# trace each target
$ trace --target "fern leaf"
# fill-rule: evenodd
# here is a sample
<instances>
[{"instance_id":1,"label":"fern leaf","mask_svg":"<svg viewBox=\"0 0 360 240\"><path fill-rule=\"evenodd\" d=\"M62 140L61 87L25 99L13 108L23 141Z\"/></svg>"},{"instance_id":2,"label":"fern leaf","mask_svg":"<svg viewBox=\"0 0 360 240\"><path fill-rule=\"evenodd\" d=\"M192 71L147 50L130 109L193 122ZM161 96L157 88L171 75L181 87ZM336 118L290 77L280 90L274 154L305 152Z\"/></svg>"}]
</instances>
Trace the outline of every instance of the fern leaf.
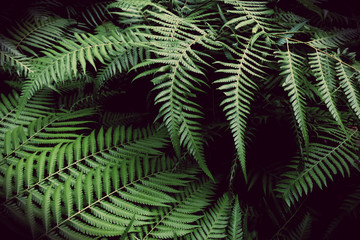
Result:
<instances>
[{"instance_id":1,"label":"fern leaf","mask_svg":"<svg viewBox=\"0 0 360 240\"><path fill-rule=\"evenodd\" d=\"M73 213L73 197L72 193L71 182L72 178L70 177L68 177L64 184L64 190L63 201L65 205L66 216L71 217Z\"/></svg>"},{"instance_id":2,"label":"fern leaf","mask_svg":"<svg viewBox=\"0 0 360 240\"><path fill-rule=\"evenodd\" d=\"M19 156L30 156L33 152L52 149L49 147L43 147L40 145L45 145L49 146L61 143L72 142L77 136L76 131L84 130L88 128L80 125L85 125L91 121L76 121L76 119L87 116L92 115L93 111L94 110L88 109L86 110L81 110L72 114L60 114L56 116L51 115L43 118L39 118L29 123L26 129L21 126L10 130L5 134L4 139L5 154L1 160L0 160L2 164L15 153ZM53 162L49 165L50 171L53 171L53 164L55 164L55 153L61 145L58 145L53 152ZM73 125L73 127L61 127L69 124Z\"/></svg>"},{"instance_id":3,"label":"fern leaf","mask_svg":"<svg viewBox=\"0 0 360 240\"><path fill-rule=\"evenodd\" d=\"M0 37L0 66L1 66L7 69L11 72L15 72L19 75L27 76L29 73L33 73L34 71L28 58L24 55L17 51L17 49L12 44L7 42L1 35Z\"/></svg>"},{"instance_id":4,"label":"fern leaf","mask_svg":"<svg viewBox=\"0 0 360 240\"><path fill-rule=\"evenodd\" d=\"M195 232L191 234L191 239L223 239L227 236L226 232L226 228L228 224L231 208L231 202L229 196L225 194L220 198L219 198L212 208L211 208L206 212L204 217L198 222L200 226Z\"/></svg>"},{"instance_id":5,"label":"fern leaf","mask_svg":"<svg viewBox=\"0 0 360 240\"><path fill-rule=\"evenodd\" d=\"M54 191L52 198L53 198L53 201L51 205L56 224L59 224L61 221L61 214L62 216L61 207L61 199L62 185L59 184ZM47 231L49 230L48 228Z\"/></svg>"},{"instance_id":6,"label":"fern leaf","mask_svg":"<svg viewBox=\"0 0 360 240\"><path fill-rule=\"evenodd\" d=\"M57 17L47 18L46 20L42 20L35 18L31 18L24 22L19 23L15 26L7 30L7 34L11 37L13 44L19 49L28 53L32 55L37 56L36 50L44 50L52 46L55 42L55 41L60 39L65 36L65 31L70 25L74 24L74 20L70 19L66 19Z\"/></svg>"},{"instance_id":7,"label":"fern leaf","mask_svg":"<svg viewBox=\"0 0 360 240\"><path fill-rule=\"evenodd\" d=\"M332 49L337 48L349 42L354 39L356 39L360 36L360 32L359 29L335 29L335 30L328 32L330 31L322 31L320 30L315 32L314 37L315 38L308 42L310 45L319 49Z\"/></svg>"},{"instance_id":8,"label":"fern leaf","mask_svg":"<svg viewBox=\"0 0 360 240\"><path fill-rule=\"evenodd\" d=\"M104 23L104 21L108 20L112 18L111 14L108 10L107 12L107 7L109 2L96 2L98 3L93 3L88 5L81 13L77 13L77 14L82 16L87 25L91 26L92 27L96 27Z\"/></svg>"},{"instance_id":9,"label":"fern leaf","mask_svg":"<svg viewBox=\"0 0 360 240\"><path fill-rule=\"evenodd\" d=\"M152 34L142 33L141 35L153 41L150 43L154 48L153 52L159 56L158 58L153 58L141 63L133 68L138 69L141 67L160 63L160 67L141 73L136 78L152 75L156 72L160 74L152 79L155 86L154 90L158 90L159 92L155 99L155 104L161 104L159 111L159 117L163 117L165 124L167 128L175 151L178 157L180 156L180 145L185 145L189 151L201 166L205 173L211 176L209 171L204 163L202 149L203 143L199 137L199 125L197 119L201 118L202 113L198 106L193 100L195 96L191 91L199 91L198 85L204 85L204 81L196 76L205 75L197 65L200 64L207 64L202 56L209 57L194 48L195 44L208 49L216 49L218 44L214 41L209 33L193 24L194 20L190 17L186 18L181 18L170 13L162 9L165 13L148 12L157 26L149 28L143 27L150 30Z\"/></svg>"},{"instance_id":10,"label":"fern leaf","mask_svg":"<svg viewBox=\"0 0 360 240\"><path fill-rule=\"evenodd\" d=\"M13 185L12 181L13 181L14 170L14 166L12 165L11 165L6 169L5 176L5 185L4 183L5 189L5 195L6 199L10 198L11 194L12 196L13 189Z\"/></svg>"},{"instance_id":11,"label":"fern leaf","mask_svg":"<svg viewBox=\"0 0 360 240\"><path fill-rule=\"evenodd\" d=\"M21 159L16 165L15 177L15 181L16 193L19 193L23 188L24 170L23 172L24 166L24 159Z\"/></svg>"},{"instance_id":12,"label":"fern leaf","mask_svg":"<svg viewBox=\"0 0 360 240\"><path fill-rule=\"evenodd\" d=\"M229 222L228 231L228 235L226 239L240 240L243 239L244 235L243 236L242 221L242 216L241 209L239 203L238 196L236 196L233 206L231 216Z\"/></svg>"},{"instance_id":13,"label":"fern leaf","mask_svg":"<svg viewBox=\"0 0 360 240\"><path fill-rule=\"evenodd\" d=\"M171 189L173 184L178 185L183 185L188 179L192 179L192 175L185 172L181 173L177 173L171 172L172 164L163 164L171 159L161 158L156 160L154 172L150 172L146 175L137 175L131 180L126 181L126 185L121 185L115 190L112 181L110 193L103 195L96 194L77 211L72 211L79 205L73 201L73 194L78 194L76 188L80 188L79 182L85 181L82 187L85 193L90 186L85 182L90 181L95 187L98 183L103 190L104 181L97 179L96 175L103 179L103 177L96 172L102 173L99 168L90 172L91 177L95 171L95 177L83 178L81 173L75 180L74 190L71 186L72 177L68 177L64 184L64 207L58 203L57 207L63 208L67 214L66 216L58 215L62 218L61 222L51 223L53 227L49 229L41 236L50 236L56 228L64 229L65 226L70 227L74 234L80 234L84 236L121 236L126 229L126 225L130 223L135 214L135 218L133 221L133 227L152 224L152 217L155 213L139 206L150 205L156 208L160 207L165 207L169 204L176 203L175 199L168 196L166 192L162 192L159 187L157 189L143 187L140 183L143 180L162 179L161 183L155 180L156 184L167 186ZM210 190L213 183L208 180L198 187L202 188L195 193L200 194L201 191L205 191L202 195L196 195L199 198L207 197L214 192ZM199 211L198 207L194 208L193 203L189 202L189 209L194 209L193 211ZM143 163L135 161L135 168L141 168ZM54 195L60 193L59 186L53 195L53 199L58 198ZM188 185L188 189L197 189ZM47 193L40 198L46 198ZM170 181L163 181L165 177ZM132 170L126 167L127 171ZM156 202L158 204L150 204ZM130 228L130 232L134 231ZM131 195L127 194L128 191ZM143 198L141 201L140 196Z\"/></svg>"},{"instance_id":14,"label":"fern leaf","mask_svg":"<svg viewBox=\"0 0 360 240\"><path fill-rule=\"evenodd\" d=\"M303 240L310 239L311 233L311 227L312 219L310 214L308 212L304 217L300 223L296 228L295 231L290 232L289 237L289 239Z\"/></svg>"},{"instance_id":15,"label":"fern leaf","mask_svg":"<svg viewBox=\"0 0 360 240\"><path fill-rule=\"evenodd\" d=\"M284 87L285 91L288 91L288 93L296 121L297 121L298 125L305 143L305 148L309 145L309 140L308 129L306 119L306 108L305 95L304 90L302 85L306 80L303 74L302 57L291 51L290 52L289 43L287 39L287 48L286 52L277 52L280 59L279 62L284 70L280 74L284 76L285 79L282 86Z\"/></svg>"},{"instance_id":16,"label":"fern leaf","mask_svg":"<svg viewBox=\"0 0 360 240\"><path fill-rule=\"evenodd\" d=\"M82 171L77 178L74 187L74 197L76 205L76 207L78 211L82 209L83 207L83 190L82 181L83 183Z\"/></svg>"},{"instance_id":17,"label":"fern leaf","mask_svg":"<svg viewBox=\"0 0 360 240\"><path fill-rule=\"evenodd\" d=\"M253 99L253 93L257 87L256 83L252 79L253 76L257 78L264 78L259 74L263 74L262 66L259 62L267 61L261 56L266 49L262 49L256 44L251 47L250 44L252 40L250 39L238 37L244 41L241 45L240 53L224 44L224 46L231 52L240 57L236 63L220 62L221 61L215 62L227 68L216 70L219 72L227 74L231 74L230 76L214 81L214 84L222 84L218 89L224 92L226 97L221 103L229 122L235 145L237 151L237 155L241 165L243 174L246 180L246 165L245 142L246 119L250 112L250 104Z\"/></svg>"},{"instance_id":18,"label":"fern leaf","mask_svg":"<svg viewBox=\"0 0 360 240\"><path fill-rule=\"evenodd\" d=\"M32 199L32 194L31 191L28 197L27 196L26 207L25 212L28 223L30 227L32 234L32 236L34 239L36 234L35 229L35 220L34 211L34 207Z\"/></svg>"},{"instance_id":19,"label":"fern leaf","mask_svg":"<svg viewBox=\"0 0 360 240\"><path fill-rule=\"evenodd\" d=\"M105 82L117 75L128 71L139 63L143 61L150 56L150 49L148 44L148 40L140 34L138 30L130 31L132 30L126 30L121 32L121 38L125 46L124 51L120 52L113 58L101 69L100 69L96 79L100 81L98 88L102 87Z\"/></svg>"},{"instance_id":20,"label":"fern leaf","mask_svg":"<svg viewBox=\"0 0 360 240\"><path fill-rule=\"evenodd\" d=\"M87 66L87 62L95 68L94 61L97 60L104 62L104 60L110 60L114 57L120 55L126 55L127 51L127 47L131 47L133 43L123 43L126 39L120 34L113 32L110 37L92 35L80 34L75 33L73 37L77 40L71 40L69 39L59 42L59 46L55 45L55 49L50 49L45 53L47 57L38 58L34 64L36 69L33 74L29 75L30 80L26 81L22 91L19 108L22 109L29 98L31 98L34 94L36 92L44 86L49 86L54 82L56 83L65 81L69 79L78 77L80 73L78 67L82 69L83 74L86 74Z\"/></svg>"},{"instance_id":21,"label":"fern leaf","mask_svg":"<svg viewBox=\"0 0 360 240\"><path fill-rule=\"evenodd\" d=\"M355 113L358 118L360 119L360 97L359 93L357 89L354 85L353 80L352 78L353 74L347 66L340 62L339 61L336 65L336 74L339 79L340 79L341 83L340 82L341 86L342 87L347 98L348 102L352 109Z\"/></svg>"},{"instance_id":22,"label":"fern leaf","mask_svg":"<svg viewBox=\"0 0 360 240\"><path fill-rule=\"evenodd\" d=\"M42 201L42 207L41 205L43 217L43 225L45 226L45 230L48 231L50 227L50 206L51 202L50 199L52 192L52 185L48 187L44 195L44 197Z\"/></svg>"},{"instance_id":23,"label":"fern leaf","mask_svg":"<svg viewBox=\"0 0 360 240\"><path fill-rule=\"evenodd\" d=\"M284 179L277 184L277 190L281 196L289 206L293 203L299 201L302 196L311 193L316 184L321 190L323 186L327 186L327 179L333 180L333 176L340 172L344 176L346 172L349 176L350 174L349 164L354 165L353 160L356 156L353 147L352 143L357 137L357 130L346 134L342 132L339 132L337 137L339 138L336 142L336 147L315 143L309 144L308 157L305 163L305 169L301 172L297 172L298 165L298 161L293 161L293 163L288 166L291 170L283 174Z\"/></svg>"},{"instance_id":24,"label":"fern leaf","mask_svg":"<svg viewBox=\"0 0 360 240\"><path fill-rule=\"evenodd\" d=\"M317 52L310 54L309 60L310 58L309 64L313 69L314 75L318 82L318 87L320 95L322 99L325 103L329 111L340 127L345 131L345 128L343 123L339 112L335 102L333 94L334 88L334 73L331 68L332 63L330 59L324 54L316 50Z\"/></svg>"},{"instance_id":25,"label":"fern leaf","mask_svg":"<svg viewBox=\"0 0 360 240\"><path fill-rule=\"evenodd\" d=\"M209 205L209 201L207 199L213 195L213 191L211 190L214 184L212 181L203 179L199 182L195 182L190 185L186 187L186 194L181 194L174 205L168 208L162 210L160 215L161 219L150 229L147 232L144 238L151 236L158 238L170 238L174 236L174 233L179 237L183 236L192 232L196 227L197 229L196 221L202 217L195 214L200 211Z\"/></svg>"},{"instance_id":26,"label":"fern leaf","mask_svg":"<svg viewBox=\"0 0 360 240\"><path fill-rule=\"evenodd\" d=\"M25 187L29 188L33 183L34 179L33 174L34 168L34 164L35 156L38 154L36 153L32 154L26 161L25 169L27 169L24 172Z\"/></svg>"},{"instance_id":27,"label":"fern leaf","mask_svg":"<svg viewBox=\"0 0 360 240\"><path fill-rule=\"evenodd\" d=\"M233 5L234 10L227 10L231 13L240 17L235 17L228 21L224 26L225 27L229 25L235 25L234 28L237 29L251 28L253 33L256 33L259 28L263 33L269 32L273 29L272 20L272 16L274 12L266 6L267 2L263 1L244 1L228 0L224 0L225 3Z\"/></svg>"}]
</instances>

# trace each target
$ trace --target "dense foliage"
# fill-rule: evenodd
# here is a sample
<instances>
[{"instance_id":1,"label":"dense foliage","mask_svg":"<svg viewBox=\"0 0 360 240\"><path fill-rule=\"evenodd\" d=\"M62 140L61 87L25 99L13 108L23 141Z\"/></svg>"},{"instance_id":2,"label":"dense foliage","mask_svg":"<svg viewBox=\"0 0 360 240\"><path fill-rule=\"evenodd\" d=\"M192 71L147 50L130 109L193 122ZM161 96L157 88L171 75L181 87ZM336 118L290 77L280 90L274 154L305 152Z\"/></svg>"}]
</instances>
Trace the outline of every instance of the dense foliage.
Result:
<instances>
[{"instance_id":1,"label":"dense foliage","mask_svg":"<svg viewBox=\"0 0 360 240\"><path fill-rule=\"evenodd\" d=\"M280 1L205 0L67 1L40 0L27 3L21 10L14 1L4 4L0 18L0 63L1 69L0 136L0 189L2 225L24 239L30 236L35 239L324 239L347 239L358 230L351 228L357 223L360 203L359 173L360 121L360 64L358 55L360 32L356 11L346 12L334 8L324 0Z\"/></svg>"}]
</instances>

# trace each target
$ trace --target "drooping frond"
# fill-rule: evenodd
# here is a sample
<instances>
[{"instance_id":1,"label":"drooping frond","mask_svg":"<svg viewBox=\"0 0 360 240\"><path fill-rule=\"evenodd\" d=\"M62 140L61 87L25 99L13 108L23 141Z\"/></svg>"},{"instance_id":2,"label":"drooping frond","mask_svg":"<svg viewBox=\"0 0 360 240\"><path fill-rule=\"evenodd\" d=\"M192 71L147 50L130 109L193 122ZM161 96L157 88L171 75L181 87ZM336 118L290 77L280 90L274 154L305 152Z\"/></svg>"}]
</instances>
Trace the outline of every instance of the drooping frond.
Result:
<instances>
[{"instance_id":1,"label":"drooping frond","mask_svg":"<svg viewBox=\"0 0 360 240\"><path fill-rule=\"evenodd\" d=\"M286 51L278 51L277 53L279 58L280 68L284 70L279 74L284 77L284 81L282 85L290 98L290 102L293 110L296 121L300 130L306 147L309 143L309 138L306 117L306 107L305 90L303 87L304 82L307 82L304 74L305 68L303 64L302 57L290 50L290 46L288 40L286 40Z\"/></svg>"},{"instance_id":2,"label":"drooping frond","mask_svg":"<svg viewBox=\"0 0 360 240\"><path fill-rule=\"evenodd\" d=\"M317 87L319 91L320 96L322 100L325 104L331 114L341 128L345 131L345 128L338 109L337 105L335 101L334 93L336 84L335 81L335 75L333 59L323 53L317 50L313 53L309 53L309 65L311 66L313 74L317 81Z\"/></svg>"},{"instance_id":3,"label":"drooping frond","mask_svg":"<svg viewBox=\"0 0 360 240\"><path fill-rule=\"evenodd\" d=\"M288 166L289 170L282 174L283 178L277 185L277 190L279 194L286 202L289 206L299 200L302 196L310 193L316 185L321 189L327 186L327 179L333 180L333 176L340 172L344 178L345 174L350 175L350 166L355 166L354 162L356 158L356 152L357 148L354 146L353 142L359 139L359 134L357 130L351 130L347 133L334 129L332 132L332 137L325 138L328 142L332 142L336 145L317 143L310 143L308 150L307 157L304 161L304 168L300 173L298 170L299 160L295 160Z\"/></svg>"},{"instance_id":4,"label":"drooping frond","mask_svg":"<svg viewBox=\"0 0 360 240\"><path fill-rule=\"evenodd\" d=\"M344 200L342 205L340 206L340 210L346 213L347 214L351 214L355 216L358 216L360 212L360 188L358 187L356 187L351 193L346 196Z\"/></svg>"},{"instance_id":5,"label":"drooping frond","mask_svg":"<svg viewBox=\"0 0 360 240\"><path fill-rule=\"evenodd\" d=\"M348 101L348 103L358 118L359 120L360 118L360 97L358 89L354 83L354 75L359 73L354 72L354 70L350 68L341 62L337 62L336 67L336 75L339 79L340 81L340 85L342 88L345 94Z\"/></svg>"},{"instance_id":6,"label":"drooping frond","mask_svg":"<svg viewBox=\"0 0 360 240\"><path fill-rule=\"evenodd\" d=\"M199 105L194 102L195 95L194 91L200 91L199 87L206 84L203 79L205 74L201 69L201 65L207 65L204 59L210 56L202 52L196 48L210 49L214 50L217 45L208 31L200 28L193 23L194 19L191 16L187 18L182 18L174 15L162 9L165 13L149 12L150 15L149 20L153 21L156 25L149 28L143 27L149 29L151 33L142 33L143 36L151 40L151 45L154 49L153 52L159 57L150 59L141 63L134 68L138 69L141 67L155 64L159 65L150 70L139 74L137 78L157 74L152 80L158 93L155 99L155 104L161 104L159 112L159 116L163 117L165 125L168 129L174 148L178 156L180 156L180 145L184 145L193 156L207 175L212 176L207 168L203 154L203 141L199 134L201 130L198 120L202 115Z\"/></svg>"},{"instance_id":7,"label":"drooping frond","mask_svg":"<svg viewBox=\"0 0 360 240\"><path fill-rule=\"evenodd\" d=\"M286 43L286 39L288 39L292 38L294 34L298 32L306 23L308 21L304 21L302 22L301 22L292 27L289 31L286 31L289 33L284 34L284 33L282 34L280 39L277 42L278 45L282 45Z\"/></svg>"},{"instance_id":8,"label":"drooping frond","mask_svg":"<svg viewBox=\"0 0 360 240\"><path fill-rule=\"evenodd\" d=\"M86 87L91 87L96 80L91 78L89 83L81 79L77 79L77 81L73 81L70 83L64 83L56 84L56 88L59 90L60 94L57 104L59 108L63 110L74 111L86 108L95 108L104 103L110 98L120 94L115 90L105 90L94 92L86 91ZM119 125L118 123L114 125Z\"/></svg>"},{"instance_id":9,"label":"drooping frond","mask_svg":"<svg viewBox=\"0 0 360 240\"><path fill-rule=\"evenodd\" d=\"M266 54L267 48L252 42L253 38L242 37L238 36L240 46L239 49L235 50L226 45L224 47L236 56L237 63L232 63L220 61L215 63L221 64L223 68L216 71L230 76L214 81L214 84L222 84L217 88L225 93L225 98L221 103L230 124L230 127L234 140L238 158L241 164L242 170L246 180L246 166L245 143L245 134L247 122L247 118L250 112L250 104L253 99L253 95L257 88L257 83L252 79L262 79L264 72L262 63L267 61L263 55Z\"/></svg>"}]
</instances>

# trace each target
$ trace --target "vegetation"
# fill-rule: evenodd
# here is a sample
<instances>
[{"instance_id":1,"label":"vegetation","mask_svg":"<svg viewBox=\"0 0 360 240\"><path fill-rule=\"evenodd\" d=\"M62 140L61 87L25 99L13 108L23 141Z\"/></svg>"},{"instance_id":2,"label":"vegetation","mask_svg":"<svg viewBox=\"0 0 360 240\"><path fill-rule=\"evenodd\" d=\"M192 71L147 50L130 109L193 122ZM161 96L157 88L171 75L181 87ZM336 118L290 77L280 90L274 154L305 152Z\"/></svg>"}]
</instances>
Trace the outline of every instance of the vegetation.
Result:
<instances>
[{"instance_id":1,"label":"vegetation","mask_svg":"<svg viewBox=\"0 0 360 240\"><path fill-rule=\"evenodd\" d=\"M66 1L41 0L27 3L20 9L17 1L6 2L1 10L0 61L1 68L0 137L0 173L1 225L18 237L40 239L340 239L349 239L359 231L353 227L359 224L360 196L359 180L360 114L360 64L358 55L360 31L355 11L347 12L334 8L325 0L279 1L206 0Z\"/></svg>"}]
</instances>

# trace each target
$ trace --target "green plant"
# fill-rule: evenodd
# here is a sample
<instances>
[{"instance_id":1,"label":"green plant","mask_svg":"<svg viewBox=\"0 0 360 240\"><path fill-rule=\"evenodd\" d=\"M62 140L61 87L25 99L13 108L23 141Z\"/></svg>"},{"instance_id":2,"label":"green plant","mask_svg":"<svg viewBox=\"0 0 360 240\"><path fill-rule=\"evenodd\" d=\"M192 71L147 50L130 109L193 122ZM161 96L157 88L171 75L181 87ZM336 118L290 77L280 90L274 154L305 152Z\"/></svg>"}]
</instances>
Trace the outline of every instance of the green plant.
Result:
<instances>
[{"instance_id":1,"label":"green plant","mask_svg":"<svg viewBox=\"0 0 360 240\"><path fill-rule=\"evenodd\" d=\"M98 239L303 239L331 237L345 214L337 216L325 232L314 233L317 223L315 205L311 195L331 185L330 181L343 182L342 177L348 176L354 181L359 181L360 64L356 53L360 31L357 19L348 19L337 13L320 11L327 1L249 1L234 0L212 1L203 0L171 1L149 0L127 1L81 1L76 3L43 0L30 4L15 24L6 27L0 37L0 68L11 91L2 91L0 106L0 193L5 225L19 224L35 239ZM341 210L359 208L358 187L349 185L354 192ZM264 144L259 144L265 132L271 134ZM10 20L4 16L1 21L7 24ZM281 141L277 147L275 141Z\"/></svg>"}]
</instances>

